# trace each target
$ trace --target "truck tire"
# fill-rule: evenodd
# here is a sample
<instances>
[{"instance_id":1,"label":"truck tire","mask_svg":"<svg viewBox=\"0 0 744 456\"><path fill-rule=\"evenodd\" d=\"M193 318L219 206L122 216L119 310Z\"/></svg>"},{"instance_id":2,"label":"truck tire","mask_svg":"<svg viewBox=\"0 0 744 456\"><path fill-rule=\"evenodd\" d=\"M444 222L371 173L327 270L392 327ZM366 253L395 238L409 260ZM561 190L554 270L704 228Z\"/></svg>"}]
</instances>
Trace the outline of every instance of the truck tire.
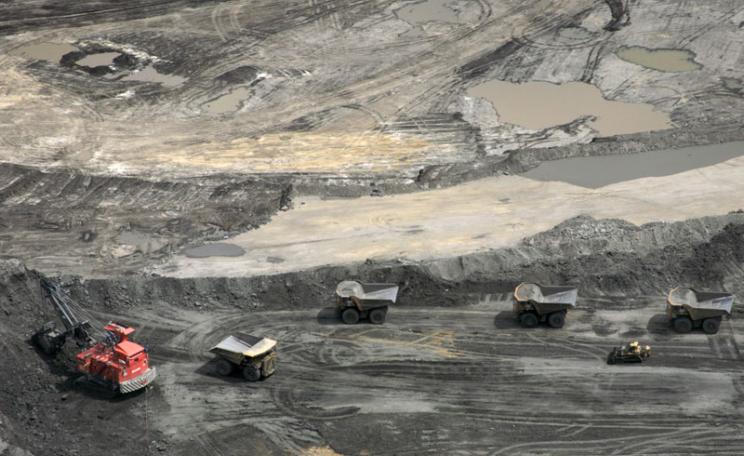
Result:
<instances>
[{"instance_id":1,"label":"truck tire","mask_svg":"<svg viewBox=\"0 0 744 456\"><path fill-rule=\"evenodd\" d=\"M563 327L565 323L565 312L560 311L549 314L547 321L550 327L558 329Z\"/></svg>"},{"instance_id":2,"label":"truck tire","mask_svg":"<svg viewBox=\"0 0 744 456\"><path fill-rule=\"evenodd\" d=\"M386 309L382 308L374 309L369 313L369 319L370 323L375 324L381 324L385 322L386 316Z\"/></svg>"},{"instance_id":3,"label":"truck tire","mask_svg":"<svg viewBox=\"0 0 744 456\"><path fill-rule=\"evenodd\" d=\"M532 328L536 326L539 322L537 315L532 312L526 312L519 315L519 320L521 325L526 328Z\"/></svg>"},{"instance_id":4,"label":"truck tire","mask_svg":"<svg viewBox=\"0 0 744 456\"><path fill-rule=\"evenodd\" d=\"M702 327L703 331L707 334L715 334L718 332L720 325L720 318L707 318L702 323Z\"/></svg>"},{"instance_id":5,"label":"truck tire","mask_svg":"<svg viewBox=\"0 0 744 456\"><path fill-rule=\"evenodd\" d=\"M224 359L218 359L214 365L214 369L215 373L221 376L227 376L231 374L233 370L233 364L228 361Z\"/></svg>"},{"instance_id":6,"label":"truck tire","mask_svg":"<svg viewBox=\"0 0 744 456\"><path fill-rule=\"evenodd\" d=\"M349 325L358 323L359 319L359 312L354 308L347 308L341 313L341 318L344 323Z\"/></svg>"},{"instance_id":7,"label":"truck tire","mask_svg":"<svg viewBox=\"0 0 744 456\"><path fill-rule=\"evenodd\" d=\"M249 381L254 382L260 380L261 376L261 372L259 367L249 362L243 369L242 374L245 379Z\"/></svg>"},{"instance_id":8,"label":"truck tire","mask_svg":"<svg viewBox=\"0 0 744 456\"><path fill-rule=\"evenodd\" d=\"M673 327L676 332L681 333L689 333L692 329L693 325L691 320L687 317L678 317L673 320Z\"/></svg>"}]
</instances>

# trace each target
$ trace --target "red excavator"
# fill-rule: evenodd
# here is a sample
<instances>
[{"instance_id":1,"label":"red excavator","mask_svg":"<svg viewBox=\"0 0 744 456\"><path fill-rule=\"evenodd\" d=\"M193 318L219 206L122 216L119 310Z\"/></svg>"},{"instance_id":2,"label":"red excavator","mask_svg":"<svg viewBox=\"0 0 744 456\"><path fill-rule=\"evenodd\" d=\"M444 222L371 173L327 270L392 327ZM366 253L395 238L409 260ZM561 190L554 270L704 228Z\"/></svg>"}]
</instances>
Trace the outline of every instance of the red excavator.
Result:
<instances>
[{"instance_id":1,"label":"red excavator","mask_svg":"<svg viewBox=\"0 0 744 456\"><path fill-rule=\"evenodd\" d=\"M56 355L63 347L68 336L72 336L83 350L76 354L75 358L77 370L85 375L91 381L123 394L130 393L145 387L156 378L156 369L150 366L148 354L144 347L127 339L136 330L111 322L104 326L102 339L98 342L91 334L91 324L86 320L80 320L72 309L72 303L68 295L56 284L46 279L41 279L42 296L54 306L65 326L65 331L58 330L52 322L47 323L33 335L32 340L47 355Z\"/></svg>"}]
</instances>

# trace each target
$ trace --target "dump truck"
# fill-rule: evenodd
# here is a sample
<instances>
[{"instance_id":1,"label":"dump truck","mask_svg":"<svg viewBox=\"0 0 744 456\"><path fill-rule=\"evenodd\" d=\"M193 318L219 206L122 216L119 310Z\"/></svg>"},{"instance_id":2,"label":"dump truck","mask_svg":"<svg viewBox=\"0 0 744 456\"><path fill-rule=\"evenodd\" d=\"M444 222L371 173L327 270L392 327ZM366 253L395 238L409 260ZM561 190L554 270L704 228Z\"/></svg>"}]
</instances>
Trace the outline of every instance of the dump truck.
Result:
<instances>
[{"instance_id":1,"label":"dump truck","mask_svg":"<svg viewBox=\"0 0 744 456\"><path fill-rule=\"evenodd\" d=\"M247 334L241 334L237 336L229 335L208 351L217 355L218 359L214 362L214 370L218 375L227 376L238 370L247 381L256 381L268 377L275 372L278 359L276 352L277 341L269 338L252 336Z\"/></svg>"},{"instance_id":2,"label":"dump truck","mask_svg":"<svg viewBox=\"0 0 744 456\"><path fill-rule=\"evenodd\" d=\"M725 292L703 292L688 288L677 287L670 291L667 298L666 313L674 330L679 333L688 333L694 328L701 328L707 334L717 334L723 317L729 318L731 316L734 298L733 294Z\"/></svg>"},{"instance_id":3,"label":"dump truck","mask_svg":"<svg viewBox=\"0 0 744 456\"><path fill-rule=\"evenodd\" d=\"M387 283L363 283L355 281L341 281L336 288L337 308L341 320L346 324L356 324L362 319L366 319L373 324L384 324L389 305L396 302L399 286L395 284Z\"/></svg>"},{"instance_id":4,"label":"dump truck","mask_svg":"<svg viewBox=\"0 0 744 456\"><path fill-rule=\"evenodd\" d=\"M521 283L515 288L513 308L515 316L521 325L528 328L534 327L541 323L545 323L554 328L564 327L566 314L569 308L575 307L578 292L577 288L568 286L544 286L532 283Z\"/></svg>"},{"instance_id":5,"label":"dump truck","mask_svg":"<svg viewBox=\"0 0 744 456\"><path fill-rule=\"evenodd\" d=\"M626 345L614 348L608 355L607 360L607 364L628 363L640 363L650 358L651 352L651 347L648 345L642 346L638 341L634 340Z\"/></svg>"}]
</instances>

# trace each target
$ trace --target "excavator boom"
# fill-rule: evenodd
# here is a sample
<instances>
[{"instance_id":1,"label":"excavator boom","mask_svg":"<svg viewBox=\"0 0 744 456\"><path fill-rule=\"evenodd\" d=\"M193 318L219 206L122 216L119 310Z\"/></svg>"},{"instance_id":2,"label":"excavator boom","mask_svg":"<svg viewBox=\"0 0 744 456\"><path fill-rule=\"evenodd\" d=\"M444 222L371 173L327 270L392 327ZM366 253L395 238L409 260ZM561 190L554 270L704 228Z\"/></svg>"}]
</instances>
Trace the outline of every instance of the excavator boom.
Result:
<instances>
[{"instance_id":1,"label":"excavator boom","mask_svg":"<svg viewBox=\"0 0 744 456\"><path fill-rule=\"evenodd\" d=\"M80 320L72 310L71 303L69 296L60 289L59 285L44 278L42 278L40 282L42 297L51 303L65 326L65 330L59 330L53 322L48 322L38 331L34 334L33 339L36 344L46 353L52 355L59 351L64 344L67 337L71 335L77 340L79 345L87 347L95 343L94 338L89 334L90 325L87 320Z\"/></svg>"}]
</instances>

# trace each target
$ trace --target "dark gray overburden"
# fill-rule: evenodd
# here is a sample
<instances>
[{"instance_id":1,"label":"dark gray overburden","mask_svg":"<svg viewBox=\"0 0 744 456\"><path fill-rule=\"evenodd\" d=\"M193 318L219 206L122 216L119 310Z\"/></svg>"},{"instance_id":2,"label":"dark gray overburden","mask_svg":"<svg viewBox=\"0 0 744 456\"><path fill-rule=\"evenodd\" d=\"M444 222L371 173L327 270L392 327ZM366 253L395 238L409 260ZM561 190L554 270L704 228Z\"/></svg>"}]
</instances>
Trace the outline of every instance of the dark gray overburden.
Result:
<instances>
[{"instance_id":1,"label":"dark gray overburden","mask_svg":"<svg viewBox=\"0 0 744 456\"><path fill-rule=\"evenodd\" d=\"M744 294L744 216L734 200L742 162L735 159L686 175L685 183L644 177L637 186L670 192L660 199L536 182L512 175L559 165L566 158L610 156L621 164L668 156L666 150L744 141L744 67L742 63L744 8L737 0L694 2L595 0L253 1L134 0L130 1L0 0L0 455L97 455L430 454L585 455L614 454L744 454L741 305L715 334L673 332L664 311L666 291L677 286ZM57 276L89 319L130 323L159 371L154 387L125 399L113 399L77 385L70 361L74 346L52 359L36 351L28 340L36 329L56 315L39 297L40 274ZM364 202L376 215L369 223L406 236L405 243L427 252L436 242L417 233L439 232L445 245L487 209L492 217L515 222L484 233L468 252L413 260L353 245L359 233L340 230L351 221L313 214L279 236L242 245L284 245L290 254L262 258L270 266L292 265L291 249L326 259L323 240L348 234L350 259L289 273L234 275L257 254L232 241L299 211L307 197L344 198L345 209ZM534 130L508 123L497 102L471 95L473 88L491 81L591 84L613 107L623 103L663 118L666 129L603 137L591 128L596 112L585 112L565 124ZM281 365L276 374L256 384L214 375L209 347L240 331L278 339ZM512 290L520 282L577 285L580 297L561 331L521 329L512 317ZM341 280L397 284L400 294L384 325L345 326L336 319L333 290ZM515 191L556 193L556 211L592 204L598 215L597 194L623 206L623 217L640 223L568 215L538 228L502 195L501 182ZM415 210L436 211L438 188L457 186L473 205L454 208L444 226L423 226ZM187 261L217 261L217 267L233 265L230 274L181 278L153 275L181 252ZM653 346L654 356L644 365L605 366L606 351L633 338ZM619 168L596 178L601 183L688 170L720 161L707 157L692 164L666 163L663 172L622 173ZM695 58L691 71L664 71L660 49ZM677 186L701 197L673 212ZM398 207L386 196L398 194L435 201ZM487 195L460 184L490 176ZM387 217L412 211L414 222L387 224ZM646 49L642 59L617 57L628 49ZM315 238L298 236L320 225L328 230ZM503 233L516 241L497 244Z\"/></svg>"},{"instance_id":2,"label":"dark gray overburden","mask_svg":"<svg viewBox=\"0 0 744 456\"><path fill-rule=\"evenodd\" d=\"M88 428L110 435L123 425L157 442L121 439L118 454L159 446L169 453L228 451L236 442L268 454L330 446L340 454L417 452L525 448L524 453L549 451L553 454L604 454L609 449L622 450L628 432L634 432L633 443L643 453L699 454L702 450L725 447L732 455L744 448L739 432L741 392L738 364L741 358L735 334L741 330L741 311L714 336L674 335L664 314L664 288L677 282L741 290L744 235L744 216L737 214L670 224L651 224L637 227L618 221L573 220L525 241L519 248L418 265L369 264L250 279L154 279L65 280L76 301L98 319L115 317L138 327L138 341L147 345L161 379L146 395L110 403L71 384L71 372L61 360L51 361L31 349L26 339L40 322L52 316L37 305L37 275L14 262L3 262L0 329L8 355L1 358L5 421L3 440L43 455L74 449L82 454L94 454L102 443L72 438ZM213 375L208 349L231 331L248 329L281 339L279 373L253 387ZM511 287L522 277L545 281L573 281L582 290L579 301L562 331L523 330L512 320ZM385 326L346 327L336 320L332 304L334 283L341 277L360 277L402 284L400 298ZM630 337L652 342L655 358L645 365L616 371L604 366L606 350ZM675 405L678 391L701 383L711 390L703 401L691 393L682 410ZM679 444L675 433L689 426L700 440L694 448ZM377 432L380 439L338 430L340 421ZM428 439L431 432L449 434L447 439ZM618 393L627 397L622 403L608 399ZM529 435L519 431L526 422L532 427Z\"/></svg>"}]
</instances>

